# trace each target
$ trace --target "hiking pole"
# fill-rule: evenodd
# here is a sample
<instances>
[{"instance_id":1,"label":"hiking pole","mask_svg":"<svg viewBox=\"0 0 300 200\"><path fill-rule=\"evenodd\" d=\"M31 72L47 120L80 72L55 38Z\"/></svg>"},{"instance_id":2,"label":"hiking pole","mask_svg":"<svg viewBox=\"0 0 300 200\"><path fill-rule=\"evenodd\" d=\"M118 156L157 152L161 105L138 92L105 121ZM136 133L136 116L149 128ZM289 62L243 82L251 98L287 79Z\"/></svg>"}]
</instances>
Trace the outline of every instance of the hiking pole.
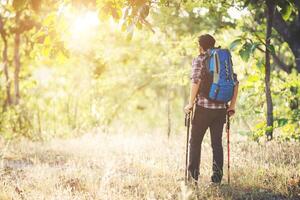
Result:
<instances>
[{"instance_id":1,"label":"hiking pole","mask_svg":"<svg viewBox=\"0 0 300 200\"><path fill-rule=\"evenodd\" d=\"M228 184L230 184L230 121L229 112L227 112L226 117L226 124L227 140L227 157L228 163L227 161L228 167L227 165L228 171Z\"/></svg>"},{"instance_id":2,"label":"hiking pole","mask_svg":"<svg viewBox=\"0 0 300 200\"><path fill-rule=\"evenodd\" d=\"M226 124L227 140L227 155L228 163L227 161L228 167L227 165L228 169L228 184L230 184L230 115L233 114L234 114L234 110L229 110L228 112L227 110L226 119Z\"/></svg>"},{"instance_id":3,"label":"hiking pole","mask_svg":"<svg viewBox=\"0 0 300 200\"><path fill-rule=\"evenodd\" d=\"M192 114L192 111L188 113L185 116L185 125L187 128L186 146L186 153L185 151L186 155L185 170L185 185L187 182L187 178L188 172L187 174L188 168L188 160L189 154L188 150L189 136L190 123Z\"/></svg>"}]
</instances>

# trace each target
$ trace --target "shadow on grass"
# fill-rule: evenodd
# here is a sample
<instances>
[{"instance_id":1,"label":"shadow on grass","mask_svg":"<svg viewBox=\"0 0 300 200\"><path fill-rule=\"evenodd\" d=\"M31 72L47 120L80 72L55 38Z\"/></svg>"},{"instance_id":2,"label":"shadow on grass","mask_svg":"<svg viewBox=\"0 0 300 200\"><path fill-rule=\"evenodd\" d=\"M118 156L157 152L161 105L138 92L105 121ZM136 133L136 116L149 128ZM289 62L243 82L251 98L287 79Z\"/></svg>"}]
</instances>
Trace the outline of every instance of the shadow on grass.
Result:
<instances>
[{"instance_id":1,"label":"shadow on grass","mask_svg":"<svg viewBox=\"0 0 300 200\"><path fill-rule=\"evenodd\" d=\"M215 198L239 200L287 200L285 199L294 200L299 200L300 198L299 194L295 193L291 193L289 196L274 192L274 191L266 189L254 187L250 188L239 187L233 185L223 184L220 186L210 186L202 189L200 185L196 192L197 199L213 199Z\"/></svg>"}]
</instances>

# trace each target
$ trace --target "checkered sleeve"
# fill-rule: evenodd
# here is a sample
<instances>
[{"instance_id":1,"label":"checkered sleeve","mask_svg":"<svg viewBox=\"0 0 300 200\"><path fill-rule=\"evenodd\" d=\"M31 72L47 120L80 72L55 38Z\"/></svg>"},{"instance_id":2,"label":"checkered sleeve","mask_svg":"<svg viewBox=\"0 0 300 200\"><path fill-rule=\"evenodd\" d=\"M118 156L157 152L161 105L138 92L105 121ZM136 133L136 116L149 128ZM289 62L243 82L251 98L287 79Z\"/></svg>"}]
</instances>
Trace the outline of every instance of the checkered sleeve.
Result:
<instances>
[{"instance_id":1,"label":"checkered sleeve","mask_svg":"<svg viewBox=\"0 0 300 200\"><path fill-rule=\"evenodd\" d=\"M192 83L196 84L200 83L201 78L202 80L203 74L203 68L201 63L201 59L198 57L196 58L194 58L192 62L192 68L191 77L190 77L192 81Z\"/></svg>"},{"instance_id":2,"label":"checkered sleeve","mask_svg":"<svg viewBox=\"0 0 300 200\"><path fill-rule=\"evenodd\" d=\"M239 83L238 78L236 73L234 73L233 76L234 81L234 85L238 85Z\"/></svg>"}]
</instances>

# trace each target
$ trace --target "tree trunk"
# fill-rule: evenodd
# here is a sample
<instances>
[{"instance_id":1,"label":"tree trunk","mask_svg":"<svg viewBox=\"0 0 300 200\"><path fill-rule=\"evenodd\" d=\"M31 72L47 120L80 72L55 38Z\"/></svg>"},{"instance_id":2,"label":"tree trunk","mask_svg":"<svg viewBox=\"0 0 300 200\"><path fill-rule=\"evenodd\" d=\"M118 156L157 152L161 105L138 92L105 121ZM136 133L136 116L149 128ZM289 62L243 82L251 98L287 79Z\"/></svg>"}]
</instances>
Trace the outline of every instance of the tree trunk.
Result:
<instances>
[{"instance_id":1,"label":"tree trunk","mask_svg":"<svg viewBox=\"0 0 300 200\"><path fill-rule=\"evenodd\" d=\"M8 48L7 41L4 41L3 58L3 69L5 76L6 95L6 98L5 105L11 105L12 103L11 90L10 92L11 86L11 81L9 77L8 68L8 59L7 52Z\"/></svg>"},{"instance_id":2,"label":"tree trunk","mask_svg":"<svg viewBox=\"0 0 300 200\"><path fill-rule=\"evenodd\" d=\"M21 64L20 61L20 31L18 30L16 30L14 44L14 62L15 66L14 77L14 85L15 91L14 89L15 97L15 102L14 102L16 105L19 104L20 95L19 86L19 76ZM16 13L15 22L18 26L20 23L20 13L19 11Z\"/></svg>"},{"instance_id":3,"label":"tree trunk","mask_svg":"<svg viewBox=\"0 0 300 200\"><path fill-rule=\"evenodd\" d=\"M171 103L170 88L167 87L169 91L166 92L168 92L167 103L167 135L169 139L171 132Z\"/></svg>"},{"instance_id":4,"label":"tree trunk","mask_svg":"<svg viewBox=\"0 0 300 200\"><path fill-rule=\"evenodd\" d=\"M300 73L300 37L299 39L300 31L300 1L298 0L293 2L296 4L295 9L297 9L298 13L296 18L295 23L294 23L291 25L290 26L293 31L291 33L291 41L289 45L292 51L295 56L296 66L297 72Z\"/></svg>"},{"instance_id":5,"label":"tree trunk","mask_svg":"<svg viewBox=\"0 0 300 200\"><path fill-rule=\"evenodd\" d=\"M6 99L4 105L4 109L5 109L7 105L11 105L12 103L11 93L10 88L11 88L11 84L8 71L8 44L6 36L6 33L4 29L4 23L2 20L1 15L0 18L0 31L4 46L3 44L2 58L3 64L3 69L5 77L6 96Z\"/></svg>"},{"instance_id":6,"label":"tree trunk","mask_svg":"<svg viewBox=\"0 0 300 200\"><path fill-rule=\"evenodd\" d=\"M270 78L270 52L269 47L271 42L272 24L274 12L274 2L271 0L266 0L267 8L267 22L266 37L266 41L265 60L266 60L265 67L265 90L267 105L267 117L266 115L267 121L267 126L266 135L268 140L271 140L273 137L273 106L271 93Z\"/></svg>"},{"instance_id":7,"label":"tree trunk","mask_svg":"<svg viewBox=\"0 0 300 200\"><path fill-rule=\"evenodd\" d=\"M296 69L299 74L300 72L300 41L299 37L300 31L300 1L294 1L296 5L295 9L298 11L298 17L295 18L294 21L287 23L283 18L281 14L277 9L273 8L274 12L272 15L274 14L275 15L271 18L274 20L272 25L282 38L289 46L295 58L296 64Z\"/></svg>"},{"instance_id":8,"label":"tree trunk","mask_svg":"<svg viewBox=\"0 0 300 200\"><path fill-rule=\"evenodd\" d=\"M300 41L298 38L297 41L294 41L293 44L290 44L291 49L295 57L296 67L297 72L300 73Z\"/></svg>"},{"instance_id":9,"label":"tree trunk","mask_svg":"<svg viewBox=\"0 0 300 200\"><path fill-rule=\"evenodd\" d=\"M298 73L300 73L300 47L297 49L298 51L296 59L295 57L296 61L296 68Z\"/></svg>"}]
</instances>

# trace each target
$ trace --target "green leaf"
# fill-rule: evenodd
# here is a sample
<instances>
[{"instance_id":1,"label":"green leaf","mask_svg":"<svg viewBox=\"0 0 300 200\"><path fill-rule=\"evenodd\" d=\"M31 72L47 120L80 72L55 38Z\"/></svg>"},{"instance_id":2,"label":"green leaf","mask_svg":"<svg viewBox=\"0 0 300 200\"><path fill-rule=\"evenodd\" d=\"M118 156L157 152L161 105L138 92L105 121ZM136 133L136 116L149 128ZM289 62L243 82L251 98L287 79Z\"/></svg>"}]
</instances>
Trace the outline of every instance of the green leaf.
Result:
<instances>
[{"instance_id":1,"label":"green leaf","mask_svg":"<svg viewBox=\"0 0 300 200\"><path fill-rule=\"evenodd\" d=\"M243 46L241 50L240 49L239 54L244 61L247 62L249 60L251 52L252 45L251 44L246 42Z\"/></svg>"},{"instance_id":2,"label":"green leaf","mask_svg":"<svg viewBox=\"0 0 300 200\"><path fill-rule=\"evenodd\" d=\"M256 114L259 114L264 113L262 111L258 110L254 110L255 115Z\"/></svg>"},{"instance_id":3,"label":"green leaf","mask_svg":"<svg viewBox=\"0 0 300 200\"><path fill-rule=\"evenodd\" d=\"M249 51L241 50L239 53L239 54L241 57L243 61L247 62L249 60L250 56L250 55Z\"/></svg>"},{"instance_id":4,"label":"green leaf","mask_svg":"<svg viewBox=\"0 0 300 200\"><path fill-rule=\"evenodd\" d=\"M266 132L270 132L273 131L273 126L267 126L265 130Z\"/></svg>"},{"instance_id":5,"label":"green leaf","mask_svg":"<svg viewBox=\"0 0 300 200\"><path fill-rule=\"evenodd\" d=\"M51 39L51 37L49 36L47 36L44 41L44 46L50 46L52 42Z\"/></svg>"},{"instance_id":6,"label":"green leaf","mask_svg":"<svg viewBox=\"0 0 300 200\"><path fill-rule=\"evenodd\" d=\"M234 50L236 47L237 46L241 43L242 39L240 38L235 40L234 40L230 45L229 49L232 50Z\"/></svg>"},{"instance_id":7,"label":"green leaf","mask_svg":"<svg viewBox=\"0 0 300 200\"><path fill-rule=\"evenodd\" d=\"M56 18L56 14L54 13L50 13L52 14L48 14L46 18L44 18L43 23L44 26L49 26L53 24L55 22Z\"/></svg>"},{"instance_id":8,"label":"green leaf","mask_svg":"<svg viewBox=\"0 0 300 200\"><path fill-rule=\"evenodd\" d=\"M256 32L256 36L261 40L264 40L265 36L265 32L261 31L257 31L259 32Z\"/></svg>"},{"instance_id":9,"label":"green leaf","mask_svg":"<svg viewBox=\"0 0 300 200\"><path fill-rule=\"evenodd\" d=\"M31 0L31 6L34 11L37 12L39 11L41 6L42 0Z\"/></svg>"},{"instance_id":10,"label":"green leaf","mask_svg":"<svg viewBox=\"0 0 300 200\"><path fill-rule=\"evenodd\" d=\"M13 0L13 4L12 4L14 9L18 11L18 10L22 9L27 2L26 0Z\"/></svg>"},{"instance_id":11,"label":"green leaf","mask_svg":"<svg viewBox=\"0 0 300 200\"><path fill-rule=\"evenodd\" d=\"M281 127L287 124L288 123L288 119L284 118L280 118L276 120L278 124L278 127Z\"/></svg>"},{"instance_id":12,"label":"green leaf","mask_svg":"<svg viewBox=\"0 0 300 200\"><path fill-rule=\"evenodd\" d=\"M261 45L260 43L256 42L254 44L253 42L251 49L251 51L252 55L257 48L258 47Z\"/></svg>"},{"instance_id":13,"label":"green leaf","mask_svg":"<svg viewBox=\"0 0 300 200\"><path fill-rule=\"evenodd\" d=\"M292 5L288 2L288 4L287 2L283 8L282 7L281 13L284 20L286 21L288 20L292 13L292 9L293 9Z\"/></svg>"},{"instance_id":14,"label":"green leaf","mask_svg":"<svg viewBox=\"0 0 300 200\"><path fill-rule=\"evenodd\" d=\"M49 57L51 50L49 47L44 47L46 48L43 48L41 52L43 56L48 57Z\"/></svg>"},{"instance_id":15,"label":"green leaf","mask_svg":"<svg viewBox=\"0 0 300 200\"><path fill-rule=\"evenodd\" d=\"M271 54L275 54L275 49L274 45L269 45L268 47L268 51L269 50Z\"/></svg>"},{"instance_id":16,"label":"green leaf","mask_svg":"<svg viewBox=\"0 0 300 200\"><path fill-rule=\"evenodd\" d=\"M116 9L112 9L111 11L111 14L114 20L117 21L121 18L121 10L114 8Z\"/></svg>"},{"instance_id":17,"label":"green leaf","mask_svg":"<svg viewBox=\"0 0 300 200\"><path fill-rule=\"evenodd\" d=\"M138 21L136 25L137 29L141 30L142 29L142 25L140 21Z\"/></svg>"},{"instance_id":18,"label":"green leaf","mask_svg":"<svg viewBox=\"0 0 300 200\"><path fill-rule=\"evenodd\" d=\"M256 82L260 80L260 77L257 75L252 75L248 77L247 81L250 82Z\"/></svg>"},{"instance_id":19,"label":"green leaf","mask_svg":"<svg viewBox=\"0 0 300 200\"><path fill-rule=\"evenodd\" d=\"M159 1L162 5L166 4L167 0L161 0Z\"/></svg>"},{"instance_id":20,"label":"green leaf","mask_svg":"<svg viewBox=\"0 0 300 200\"><path fill-rule=\"evenodd\" d=\"M127 28L126 23L127 22L123 21L121 23L121 29L122 31L126 31Z\"/></svg>"},{"instance_id":21,"label":"green leaf","mask_svg":"<svg viewBox=\"0 0 300 200\"><path fill-rule=\"evenodd\" d=\"M257 68L261 69L265 66L264 63L265 65L264 59L258 59L256 63L256 67L259 67Z\"/></svg>"}]
</instances>

